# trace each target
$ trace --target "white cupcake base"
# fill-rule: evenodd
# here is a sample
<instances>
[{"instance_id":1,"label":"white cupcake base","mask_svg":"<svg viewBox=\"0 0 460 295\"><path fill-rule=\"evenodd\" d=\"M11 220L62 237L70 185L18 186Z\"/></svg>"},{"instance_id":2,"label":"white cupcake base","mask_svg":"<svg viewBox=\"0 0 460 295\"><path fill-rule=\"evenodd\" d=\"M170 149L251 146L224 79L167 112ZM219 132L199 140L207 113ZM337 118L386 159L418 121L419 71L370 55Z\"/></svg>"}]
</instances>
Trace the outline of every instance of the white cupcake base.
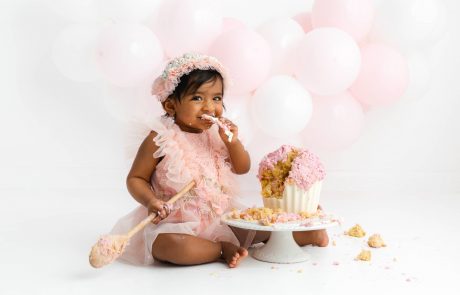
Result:
<instances>
[{"instance_id":1,"label":"white cupcake base","mask_svg":"<svg viewBox=\"0 0 460 295\"><path fill-rule=\"evenodd\" d=\"M282 198L270 197L263 197L264 207L275 209L280 209L286 212L298 213L302 212L306 212L312 214L316 212L318 207L321 189L322 185L322 181L318 181L312 185L308 191L304 191L294 184L286 184L284 189Z\"/></svg>"},{"instance_id":2,"label":"white cupcake base","mask_svg":"<svg viewBox=\"0 0 460 295\"><path fill-rule=\"evenodd\" d=\"M255 248L251 255L256 259L265 262L285 264L302 262L309 260L309 254L294 241L293 234L294 231L307 231L325 229L339 224L335 219L323 220L318 224L312 225L304 225L300 222L277 224L266 226L253 222L242 220L236 220L229 217L231 213L227 214L222 216L222 222L230 226L255 231L271 231L270 237L267 243L260 247Z\"/></svg>"}]
</instances>

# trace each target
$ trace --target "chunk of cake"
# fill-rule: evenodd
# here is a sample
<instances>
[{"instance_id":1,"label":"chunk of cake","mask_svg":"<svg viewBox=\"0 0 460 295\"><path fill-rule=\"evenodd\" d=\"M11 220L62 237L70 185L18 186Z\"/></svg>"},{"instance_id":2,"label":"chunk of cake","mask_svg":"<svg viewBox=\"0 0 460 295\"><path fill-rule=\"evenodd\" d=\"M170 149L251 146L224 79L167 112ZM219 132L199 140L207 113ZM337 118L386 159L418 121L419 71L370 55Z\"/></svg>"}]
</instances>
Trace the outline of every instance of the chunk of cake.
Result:
<instances>
[{"instance_id":1,"label":"chunk of cake","mask_svg":"<svg viewBox=\"0 0 460 295\"><path fill-rule=\"evenodd\" d=\"M270 153L263 158L259 165L258 178L261 184L261 193L263 197L263 202L265 207L275 209L280 209L289 213L296 213L305 212L305 214L314 214L318 208L322 181L325 176L325 170L318 157L307 150L287 145L284 145L275 151Z\"/></svg>"},{"instance_id":2,"label":"chunk of cake","mask_svg":"<svg viewBox=\"0 0 460 295\"><path fill-rule=\"evenodd\" d=\"M370 261L371 259L371 251L367 250L362 250L355 259L356 260L366 261Z\"/></svg>"},{"instance_id":3,"label":"chunk of cake","mask_svg":"<svg viewBox=\"0 0 460 295\"><path fill-rule=\"evenodd\" d=\"M366 234L366 233L363 229L359 224L357 224L351 228L346 232L344 233L346 234L353 237L357 237L360 238L365 236Z\"/></svg>"},{"instance_id":4,"label":"chunk of cake","mask_svg":"<svg viewBox=\"0 0 460 295\"><path fill-rule=\"evenodd\" d=\"M385 247L386 245L383 240L379 234L375 234L371 236L370 236L368 240L368 245L371 247L376 248Z\"/></svg>"}]
</instances>

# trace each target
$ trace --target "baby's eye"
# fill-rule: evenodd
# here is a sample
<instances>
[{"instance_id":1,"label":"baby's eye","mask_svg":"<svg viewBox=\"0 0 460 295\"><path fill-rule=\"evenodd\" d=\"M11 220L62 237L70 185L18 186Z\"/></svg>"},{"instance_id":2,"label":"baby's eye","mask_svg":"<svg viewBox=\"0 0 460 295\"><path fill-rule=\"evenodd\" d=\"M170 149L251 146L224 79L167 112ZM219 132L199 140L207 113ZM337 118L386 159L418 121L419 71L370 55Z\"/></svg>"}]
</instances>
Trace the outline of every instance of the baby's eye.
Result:
<instances>
[{"instance_id":1,"label":"baby's eye","mask_svg":"<svg viewBox=\"0 0 460 295\"><path fill-rule=\"evenodd\" d=\"M198 96L194 96L193 95L192 100L199 101L203 100L202 97Z\"/></svg>"},{"instance_id":2,"label":"baby's eye","mask_svg":"<svg viewBox=\"0 0 460 295\"><path fill-rule=\"evenodd\" d=\"M215 99L213 100L218 101L222 101L222 97L218 96L213 98Z\"/></svg>"}]
</instances>

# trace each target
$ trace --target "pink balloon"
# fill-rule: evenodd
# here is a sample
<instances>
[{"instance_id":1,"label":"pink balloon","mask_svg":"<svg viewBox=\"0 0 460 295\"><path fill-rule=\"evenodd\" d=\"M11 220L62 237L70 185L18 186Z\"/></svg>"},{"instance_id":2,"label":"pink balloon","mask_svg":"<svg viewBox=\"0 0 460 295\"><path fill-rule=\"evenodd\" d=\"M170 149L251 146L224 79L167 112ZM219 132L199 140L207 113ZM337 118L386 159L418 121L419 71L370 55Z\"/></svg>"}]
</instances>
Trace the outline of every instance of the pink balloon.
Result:
<instances>
[{"instance_id":1,"label":"pink balloon","mask_svg":"<svg viewBox=\"0 0 460 295\"><path fill-rule=\"evenodd\" d=\"M250 29L234 29L226 32L219 36L211 46L209 50L209 54L216 57L228 70L230 78L233 82L229 90L233 94L245 94L256 89L267 77L271 66L271 54L269 44L258 33Z\"/></svg>"},{"instance_id":2,"label":"pink balloon","mask_svg":"<svg viewBox=\"0 0 460 295\"><path fill-rule=\"evenodd\" d=\"M222 33L226 32L230 30L237 29L242 29L246 28L246 24L239 20L234 18L229 17L225 17L223 18L222 29Z\"/></svg>"},{"instance_id":3,"label":"pink balloon","mask_svg":"<svg viewBox=\"0 0 460 295\"><path fill-rule=\"evenodd\" d=\"M374 16L374 8L371 0L318 0L314 2L312 10L312 19L313 27L335 27L347 32L357 41L362 40L369 32L371 30Z\"/></svg>"},{"instance_id":4,"label":"pink balloon","mask_svg":"<svg viewBox=\"0 0 460 295\"><path fill-rule=\"evenodd\" d=\"M298 47L296 56L297 60L295 75L304 86L313 93L320 95L334 95L342 92L350 87L358 75L361 62L361 54L358 46L352 37L348 34L336 28L321 28L313 30L306 34L300 42Z\"/></svg>"},{"instance_id":5,"label":"pink balloon","mask_svg":"<svg viewBox=\"0 0 460 295\"><path fill-rule=\"evenodd\" d=\"M356 99L365 104L371 106L379 106L391 104L399 99L404 93L408 86L409 80L409 71L407 63L403 56L395 50L382 44L370 44L362 47L362 66L358 77L350 89L351 93Z\"/></svg>"},{"instance_id":6,"label":"pink balloon","mask_svg":"<svg viewBox=\"0 0 460 295\"><path fill-rule=\"evenodd\" d=\"M170 57L175 57L181 55L186 52L205 52L217 36L221 33L222 25L222 16L217 6L216 1L208 0L170 0L161 2L154 30L161 41L166 53Z\"/></svg>"},{"instance_id":7,"label":"pink balloon","mask_svg":"<svg viewBox=\"0 0 460 295\"><path fill-rule=\"evenodd\" d=\"M311 16L311 13L309 12L302 12L292 17L296 22L300 24L305 33L306 33L312 30L313 28Z\"/></svg>"},{"instance_id":8,"label":"pink balloon","mask_svg":"<svg viewBox=\"0 0 460 295\"><path fill-rule=\"evenodd\" d=\"M313 98L313 112L309 123L302 133L304 143L311 148L318 151L324 150L333 151L344 149L354 143L360 135L364 118L364 113L361 105L347 92L329 97Z\"/></svg>"},{"instance_id":9,"label":"pink balloon","mask_svg":"<svg viewBox=\"0 0 460 295\"><path fill-rule=\"evenodd\" d=\"M163 51L159 41L153 32L145 26L140 24L117 24L110 26L101 32L98 45L98 61L103 74L107 80L118 86L134 86L153 73L163 60Z\"/></svg>"}]
</instances>

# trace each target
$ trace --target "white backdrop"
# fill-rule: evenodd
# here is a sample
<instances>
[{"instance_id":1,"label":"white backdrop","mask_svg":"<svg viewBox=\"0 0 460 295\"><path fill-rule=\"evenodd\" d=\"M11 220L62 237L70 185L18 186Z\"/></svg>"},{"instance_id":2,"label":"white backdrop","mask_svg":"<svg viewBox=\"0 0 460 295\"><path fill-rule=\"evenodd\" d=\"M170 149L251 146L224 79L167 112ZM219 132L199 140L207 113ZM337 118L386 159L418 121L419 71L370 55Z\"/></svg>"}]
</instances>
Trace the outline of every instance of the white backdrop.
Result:
<instances>
[{"instance_id":1,"label":"white backdrop","mask_svg":"<svg viewBox=\"0 0 460 295\"><path fill-rule=\"evenodd\" d=\"M80 83L69 80L60 73L52 62L51 47L60 30L70 23L52 11L41 1L26 0L6 1L2 0L0 12L0 81L0 188L124 188L128 165L123 154L122 121L118 120L119 110L107 108L105 101L107 86L102 82ZM426 95L416 98L406 98L391 106L369 111L366 115L366 124L362 135L354 145L340 152L323 153L319 155L326 165L328 176L324 189L332 191L390 192L395 191L430 192L460 192L460 55L460 24L453 13L460 8L458 1L445 0L450 15L448 29L436 47L427 52L433 65L432 83ZM227 15L241 19L251 26L255 26L274 16L292 16L309 8L313 1L262 1L224 0L223 4ZM256 174L258 158L253 158L252 171L241 179L244 188L257 189ZM268 152L282 143L296 142L292 139L261 146L253 143L248 147L250 151L264 149Z\"/></svg>"}]
</instances>

